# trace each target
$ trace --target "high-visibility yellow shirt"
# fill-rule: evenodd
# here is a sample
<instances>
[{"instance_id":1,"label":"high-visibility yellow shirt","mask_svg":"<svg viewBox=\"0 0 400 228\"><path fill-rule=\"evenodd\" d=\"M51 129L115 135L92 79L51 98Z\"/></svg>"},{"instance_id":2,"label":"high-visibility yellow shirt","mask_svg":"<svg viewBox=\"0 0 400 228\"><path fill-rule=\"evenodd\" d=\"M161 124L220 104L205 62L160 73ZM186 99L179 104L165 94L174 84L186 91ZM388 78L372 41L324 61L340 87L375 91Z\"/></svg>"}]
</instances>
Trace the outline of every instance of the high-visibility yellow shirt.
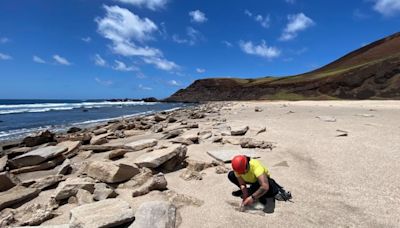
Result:
<instances>
[{"instance_id":1,"label":"high-visibility yellow shirt","mask_svg":"<svg viewBox=\"0 0 400 228\"><path fill-rule=\"evenodd\" d=\"M250 167L247 173L241 175L235 172L236 177L237 176L240 176L245 182L250 183L254 183L258 181L258 179L257 178L263 174L266 174L268 178L270 175L268 168L262 165L258 160L254 159L250 159L249 163Z\"/></svg>"}]
</instances>

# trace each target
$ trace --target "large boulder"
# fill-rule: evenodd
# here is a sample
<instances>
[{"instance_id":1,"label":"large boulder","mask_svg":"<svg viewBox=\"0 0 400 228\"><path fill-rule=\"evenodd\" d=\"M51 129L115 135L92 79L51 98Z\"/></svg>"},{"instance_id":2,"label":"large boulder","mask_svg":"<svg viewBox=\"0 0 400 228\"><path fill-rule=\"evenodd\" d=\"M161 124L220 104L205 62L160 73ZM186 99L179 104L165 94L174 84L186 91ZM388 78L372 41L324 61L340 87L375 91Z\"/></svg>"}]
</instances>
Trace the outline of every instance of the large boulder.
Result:
<instances>
[{"instance_id":1,"label":"large boulder","mask_svg":"<svg viewBox=\"0 0 400 228\"><path fill-rule=\"evenodd\" d=\"M18 168L37 165L43 162L59 155L68 150L68 148L63 146L50 146L42 148L41 148L34 150L22 155L18 156L11 160L10 161L10 162L13 166Z\"/></svg>"},{"instance_id":2,"label":"large boulder","mask_svg":"<svg viewBox=\"0 0 400 228\"><path fill-rule=\"evenodd\" d=\"M114 227L119 227L134 220L134 212L128 203L120 199L106 199L98 202L87 204L74 208L70 212L70 228L77 228Z\"/></svg>"},{"instance_id":3,"label":"large boulder","mask_svg":"<svg viewBox=\"0 0 400 228\"><path fill-rule=\"evenodd\" d=\"M145 149L151 147L156 146L158 142L156 139L142 139L144 140L140 140L126 144L125 147L126 147L134 151L137 151Z\"/></svg>"},{"instance_id":4,"label":"large boulder","mask_svg":"<svg viewBox=\"0 0 400 228\"><path fill-rule=\"evenodd\" d=\"M28 188L21 186L16 186L4 192L0 192L0 211L15 204L28 200L32 199L38 196L40 192L40 190L32 188Z\"/></svg>"},{"instance_id":5,"label":"large boulder","mask_svg":"<svg viewBox=\"0 0 400 228\"><path fill-rule=\"evenodd\" d=\"M39 134L31 136L29 136L23 139L22 144L26 145L28 147L32 147L40 145L46 143L51 142L55 142L54 135L55 137L55 134L47 130L43 132L40 132Z\"/></svg>"},{"instance_id":6,"label":"large boulder","mask_svg":"<svg viewBox=\"0 0 400 228\"><path fill-rule=\"evenodd\" d=\"M140 167L155 168L159 167L161 165L172 158L183 152L184 150L186 153L187 149L185 146L177 145L175 145L168 148L151 152L150 153L146 153L138 157L135 161L135 163L139 165Z\"/></svg>"},{"instance_id":7,"label":"large boulder","mask_svg":"<svg viewBox=\"0 0 400 228\"><path fill-rule=\"evenodd\" d=\"M54 193L53 197L58 201L66 199L77 194L79 189L83 189L93 193L94 189L94 185L95 184L90 181L84 179L78 178L70 178L65 181L59 184Z\"/></svg>"},{"instance_id":8,"label":"large boulder","mask_svg":"<svg viewBox=\"0 0 400 228\"><path fill-rule=\"evenodd\" d=\"M9 190L10 189L15 186L19 183L19 180L11 174L7 172L4 172L0 173L0 192Z\"/></svg>"},{"instance_id":9,"label":"large boulder","mask_svg":"<svg viewBox=\"0 0 400 228\"><path fill-rule=\"evenodd\" d=\"M135 214L135 220L133 224L128 228L175 228L176 222L176 207L172 204L168 202L160 201L153 201L149 202L144 202L138 209L138 210Z\"/></svg>"},{"instance_id":10,"label":"large boulder","mask_svg":"<svg viewBox=\"0 0 400 228\"><path fill-rule=\"evenodd\" d=\"M106 183L118 183L126 181L130 179L141 171L139 169L136 165L130 165L121 163L97 161L93 161L89 163L88 162L85 172L88 176Z\"/></svg>"}]
</instances>

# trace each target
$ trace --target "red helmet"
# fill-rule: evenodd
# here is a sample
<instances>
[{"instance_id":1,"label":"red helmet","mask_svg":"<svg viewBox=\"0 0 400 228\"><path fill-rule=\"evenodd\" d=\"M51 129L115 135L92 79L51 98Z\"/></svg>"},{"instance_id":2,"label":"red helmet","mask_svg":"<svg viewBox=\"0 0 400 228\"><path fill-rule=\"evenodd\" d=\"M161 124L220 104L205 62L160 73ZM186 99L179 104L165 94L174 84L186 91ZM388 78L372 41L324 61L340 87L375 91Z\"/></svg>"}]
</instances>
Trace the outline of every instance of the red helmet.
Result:
<instances>
[{"instance_id":1,"label":"red helmet","mask_svg":"<svg viewBox=\"0 0 400 228\"><path fill-rule=\"evenodd\" d=\"M243 155L236 155L232 160L231 164L234 171L240 174L244 174L246 172L247 164L247 157Z\"/></svg>"}]
</instances>

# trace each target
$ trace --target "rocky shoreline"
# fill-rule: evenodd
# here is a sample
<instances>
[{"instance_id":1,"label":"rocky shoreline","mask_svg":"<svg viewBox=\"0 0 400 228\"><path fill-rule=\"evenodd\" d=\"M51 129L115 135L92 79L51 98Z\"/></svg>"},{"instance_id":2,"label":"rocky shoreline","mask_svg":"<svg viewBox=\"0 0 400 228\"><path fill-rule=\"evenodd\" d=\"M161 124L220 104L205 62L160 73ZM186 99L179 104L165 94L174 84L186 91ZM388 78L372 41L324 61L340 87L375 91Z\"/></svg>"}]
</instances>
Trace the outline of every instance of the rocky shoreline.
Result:
<instances>
[{"instance_id":1,"label":"rocky shoreline","mask_svg":"<svg viewBox=\"0 0 400 228\"><path fill-rule=\"evenodd\" d=\"M203 201L192 196L184 195L169 189L165 174L185 169L180 176L183 180L202 180L202 170L213 167L218 174L228 173L229 169L224 163L227 157L231 156L230 152L226 155L222 152L216 155L210 152L210 156L216 159L211 162L198 161L187 157L187 146L206 143L241 145L242 148L251 148L272 149L274 145L268 142L254 140L243 136L249 131L249 126L230 127L219 113L222 108L226 108L231 104L222 102L205 104L194 107L112 121L88 129L72 128L65 133L57 134L47 131L26 138L19 142L9 143L2 146L0 162L0 227L49 224L56 224L61 227L175 227L179 223L178 219L179 208L186 205L201 206ZM164 200L144 202L135 212L128 201L122 199L128 194L131 198L143 196L154 191L159 192ZM257 134L262 133L266 128L257 129ZM57 224L57 217L62 218L63 223ZM214 126L211 131L208 126L211 122Z\"/></svg>"}]
</instances>

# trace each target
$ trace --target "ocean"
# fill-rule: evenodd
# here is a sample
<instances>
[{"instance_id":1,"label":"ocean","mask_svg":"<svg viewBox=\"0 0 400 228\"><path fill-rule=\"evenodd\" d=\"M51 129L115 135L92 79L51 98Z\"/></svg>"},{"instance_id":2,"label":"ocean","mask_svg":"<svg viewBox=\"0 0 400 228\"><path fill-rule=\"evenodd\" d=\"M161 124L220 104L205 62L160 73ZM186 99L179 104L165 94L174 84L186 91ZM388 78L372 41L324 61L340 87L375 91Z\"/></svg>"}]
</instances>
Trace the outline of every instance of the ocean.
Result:
<instances>
[{"instance_id":1,"label":"ocean","mask_svg":"<svg viewBox=\"0 0 400 228\"><path fill-rule=\"evenodd\" d=\"M104 100L0 100L0 141L4 141L17 139L25 137L33 132L48 129L57 132L64 131L72 126L81 127L85 127L96 124L123 117L129 117L147 114L160 111L171 110L188 106L192 104L174 103L146 102L141 101L137 102L132 101L124 102L111 102Z\"/></svg>"}]
</instances>

